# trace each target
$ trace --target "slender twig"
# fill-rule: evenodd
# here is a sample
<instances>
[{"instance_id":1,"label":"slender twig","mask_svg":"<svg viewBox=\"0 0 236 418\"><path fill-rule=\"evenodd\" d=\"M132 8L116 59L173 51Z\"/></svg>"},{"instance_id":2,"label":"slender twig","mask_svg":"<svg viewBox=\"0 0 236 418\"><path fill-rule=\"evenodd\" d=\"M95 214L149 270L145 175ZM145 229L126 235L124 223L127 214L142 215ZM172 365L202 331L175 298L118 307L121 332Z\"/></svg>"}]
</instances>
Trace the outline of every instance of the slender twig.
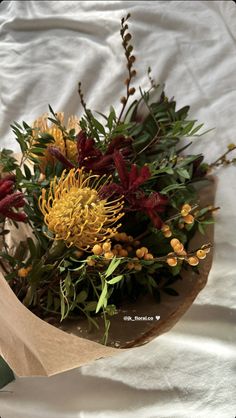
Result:
<instances>
[{"instance_id":1,"label":"slender twig","mask_svg":"<svg viewBox=\"0 0 236 418\"><path fill-rule=\"evenodd\" d=\"M226 161L225 157L234 150L236 149L236 145L233 144L228 146L228 150L214 161L213 163L209 164L209 168L212 168L221 164L225 162L226 162Z\"/></svg>"}]
</instances>

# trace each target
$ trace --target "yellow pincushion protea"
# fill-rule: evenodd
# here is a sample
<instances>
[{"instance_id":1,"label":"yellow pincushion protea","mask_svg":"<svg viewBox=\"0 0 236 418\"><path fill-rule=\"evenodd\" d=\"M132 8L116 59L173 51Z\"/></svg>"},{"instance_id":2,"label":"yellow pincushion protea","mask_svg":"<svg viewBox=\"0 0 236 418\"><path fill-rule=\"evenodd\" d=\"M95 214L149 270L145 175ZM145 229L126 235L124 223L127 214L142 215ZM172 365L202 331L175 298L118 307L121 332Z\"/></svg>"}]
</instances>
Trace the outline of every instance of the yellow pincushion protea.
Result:
<instances>
[{"instance_id":1,"label":"yellow pincushion protea","mask_svg":"<svg viewBox=\"0 0 236 418\"><path fill-rule=\"evenodd\" d=\"M58 126L54 124L48 125L48 120L49 114L45 113L35 120L32 127L35 129L34 134L35 139L37 139L38 135L43 133L47 133L53 136L55 142L48 145L51 146L57 147L63 155L73 162L75 162L77 158L77 148L76 143L70 140L64 140L62 133ZM76 116L69 116L66 127L68 133L71 129L75 129L76 134L80 131L79 120ZM43 172L48 162L53 162L53 158L47 150L45 150L45 155L42 157L40 157L41 165L41 169ZM58 111L57 117L62 125L64 125L64 113Z\"/></svg>"},{"instance_id":2,"label":"yellow pincushion protea","mask_svg":"<svg viewBox=\"0 0 236 418\"><path fill-rule=\"evenodd\" d=\"M87 250L92 248L94 244L102 242L114 236L121 224L117 224L118 220L125 214L122 211L123 206L122 197L112 201L108 201L99 197L99 192L103 186L109 182L110 178L105 175L103 176L87 174L81 169L71 169L67 175L65 169L59 180L55 177L51 182L49 192L43 189L42 194L39 199L39 206L44 216L44 221L48 228L54 235L54 240L63 240L69 248L73 245L82 250Z\"/></svg>"}]
</instances>

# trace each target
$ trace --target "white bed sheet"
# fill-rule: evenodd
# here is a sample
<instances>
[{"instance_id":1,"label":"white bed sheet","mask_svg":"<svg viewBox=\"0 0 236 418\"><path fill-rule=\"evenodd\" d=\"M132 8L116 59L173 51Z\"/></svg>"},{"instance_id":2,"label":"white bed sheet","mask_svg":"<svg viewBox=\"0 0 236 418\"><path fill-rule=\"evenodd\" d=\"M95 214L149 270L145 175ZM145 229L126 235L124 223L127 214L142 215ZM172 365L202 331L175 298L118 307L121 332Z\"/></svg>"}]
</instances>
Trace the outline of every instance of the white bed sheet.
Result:
<instances>
[{"instance_id":1,"label":"white bed sheet","mask_svg":"<svg viewBox=\"0 0 236 418\"><path fill-rule=\"evenodd\" d=\"M138 72L137 83L148 86L144 70L150 65L157 80L166 83L167 94L176 98L179 107L190 103L192 116L206 123L206 127L216 129L192 144L192 152L204 152L208 161L212 161L225 150L226 144L236 140L235 106L236 100L236 4L232 1L68 1L3 1L0 5L0 146L15 147L15 143L9 127L13 120L30 122L46 110L49 102L55 110L65 110L67 114L81 113L77 92L77 82L81 79L88 106L104 112L112 102L118 108L125 68L119 36L119 19L130 11L132 15L130 26L133 33ZM20 378L6 387L7 392L0 392L0 418L106 418L234 418L236 414L235 344L236 214L236 167L218 170L217 204L221 207L216 223L214 261L207 285L188 312L172 331L158 338L146 346L130 351L111 359L100 360L91 365L49 378Z\"/></svg>"}]
</instances>

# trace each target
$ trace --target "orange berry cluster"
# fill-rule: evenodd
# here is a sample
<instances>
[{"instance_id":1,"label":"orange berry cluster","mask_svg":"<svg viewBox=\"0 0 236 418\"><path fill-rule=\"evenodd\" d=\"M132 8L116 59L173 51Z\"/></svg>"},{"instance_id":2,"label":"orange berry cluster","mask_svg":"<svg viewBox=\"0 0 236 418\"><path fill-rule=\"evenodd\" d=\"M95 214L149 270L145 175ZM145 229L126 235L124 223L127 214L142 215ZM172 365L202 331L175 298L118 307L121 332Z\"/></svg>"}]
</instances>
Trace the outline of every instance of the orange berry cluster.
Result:
<instances>
[{"instance_id":1,"label":"orange berry cluster","mask_svg":"<svg viewBox=\"0 0 236 418\"><path fill-rule=\"evenodd\" d=\"M184 223L189 224L195 223L194 222L194 216L190 214L190 213L192 209L192 207L188 204L184 204L181 209L181 215L183 219Z\"/></svg>"},{"instance_id":2,"label":"orange berry cluster","mask_svg":"<svg viewBox=\"0 0 236 418\"><path fill-rule=\"evenodd\" d=\"M148 248L144 247L140 247L140 241L134 239L131 235L127 235L124 231L116 234L113 239L118 243L113 244L109 241L107 241L102 244L95 244L92 249L92 253L95 255L104 257L104 259L109 260L115 256L122 257L127 257L131 258L127 265L128 270L142 271L142 264L139 262L142 260L153 260L154 256L149 252ZM86 259L88 266L93 266L96 264L96 260L90 256Z\"/></svg>"},{"instance_id":3,"label":"orange berry cluster","mask_svg":"<svg viewBox=\"0 0 236 418\"><path fill-rule=\"evenodd\" d=\"M148 261L153 260L154 258L154 257L149 251L147 247L141 247L136 250L136 257L133 257L132 261L127 264L127 268L130 270L135 269L133 270L140 271L142 270L142 265L140 262L141 259Z\"/></svg>"},{"instance_id":4,"label":"orange berry cluster","mask_svg":"<svg viewBox=\"0 0 236 418\"><path fill-rule=\"evenodd\" d=\"M210 248L206 248L202 247L202 248L197 250L195 254L191 255L188 256L188 255L183 245L177 238L173 238L170 242L170 244L173 248L174 252L168 254L167 259L166 261L169 266L173 267L177 265L178 261L178 259L181 260L185 260L189 265L194 266L198 265L200 260L205 258L207 253L210 251Z\"/></svg>"},{"instance_id":5,"label":"orange berry cluster","mask_svg":"<svg viewBox=\"0 0 236 418\"><path fill-rule=\"evenodd\" d=\"M185 227L185 224L189 225L194 223L194 216L191 214L190 213L192 209L192 208L189 204L185 203L181 208L180 212L181 216L179 227L181 229ZM168 224L164 224L161 229L162 233L163 233L164 237L169 238L172 236L172 232L170 227Z\"/></svg>"},{"instance_id":6,"label":"orange berry cluster","mask_svg":"<svg viewBox=\"0 0 236 418\"><path fill-rule=\"evenodd\" d=\"M18 271L18 275L20 278L24 278L28 276L29 272L32 270L32 266L29 266L25 268L20 268Z\"/></svg>"},{"instance_id":7,"label":"orange berry cluster","mask_svg":"<svg viewBox=\"0 0 236 418\"><path fill-rule=\"evenodd\" d=\"M172 233L169 225L165 224L164 224L161 229L161 232L162 230L164 236L167 238L171 237L172 235Z\"/></svg>"},{"instance_id":8,"label":"orange berry cluster","mask_svg":"<svg viewBox=\"0 0 236 418\"><path fill-rule=\"evenodd\" d=\"M136 247L141 243L135 239L130 235L128 235L124 232L115 234L114 240L118 243L112 245L111 241L107 241L102 244L95 244L92 249L92 254L99 256L103 256L107 260L111 260L114 256L123 257L128 257L130 253L134 250L134 247ZM87 258L87 263L89 266L93 266L96 264L96 260L90 257Z\"/></svg>"}]
</instances>

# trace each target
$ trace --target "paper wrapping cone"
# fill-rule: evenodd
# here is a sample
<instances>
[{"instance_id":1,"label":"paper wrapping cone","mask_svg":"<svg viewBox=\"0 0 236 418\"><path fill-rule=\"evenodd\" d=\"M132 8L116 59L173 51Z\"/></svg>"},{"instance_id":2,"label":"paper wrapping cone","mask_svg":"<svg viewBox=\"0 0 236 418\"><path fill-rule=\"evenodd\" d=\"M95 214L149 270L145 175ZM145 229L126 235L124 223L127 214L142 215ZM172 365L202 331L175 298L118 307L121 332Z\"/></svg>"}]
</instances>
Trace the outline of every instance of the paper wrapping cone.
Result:
<instances>
[{"instance_id":1,"label":"paper wrapping cone","mask_svg":"<svg viewBox=\"0 0 236 418\"><path fill-rule=\"evenodd\" d=\"M88 332L86 320L64 322L60 329L43 321L37 317L20 303L0 272L0 353L13 370L19 376L48 376L72 369L89 363L95 360L120 353L122 348L129 348L145 344L157 336L171 329L191 305L200 291L206 284L212 261L212 252L200 264L200 274L198 275L192 271L187 271L182 274L183 280L176 283L174 287L178 292L180 296L163 295L160 305L150 296L139 299L136 303L126 305L119 309L118 314L111 318L108 344L120 348L106 347L98 343L103 333L102 318L100 322L101 327L99 331ZM201 205L213 204L215 193L215 180L210 177L210 182L201 190L200 197ZM209 225L206 236L196 234L191 243L192 248L196 248L206 242L213 242L213 226ZM135 316L145 318L144 320L135 320ZM17 238L13 233L12 246Z\"/></svg>"}]
</instances>

